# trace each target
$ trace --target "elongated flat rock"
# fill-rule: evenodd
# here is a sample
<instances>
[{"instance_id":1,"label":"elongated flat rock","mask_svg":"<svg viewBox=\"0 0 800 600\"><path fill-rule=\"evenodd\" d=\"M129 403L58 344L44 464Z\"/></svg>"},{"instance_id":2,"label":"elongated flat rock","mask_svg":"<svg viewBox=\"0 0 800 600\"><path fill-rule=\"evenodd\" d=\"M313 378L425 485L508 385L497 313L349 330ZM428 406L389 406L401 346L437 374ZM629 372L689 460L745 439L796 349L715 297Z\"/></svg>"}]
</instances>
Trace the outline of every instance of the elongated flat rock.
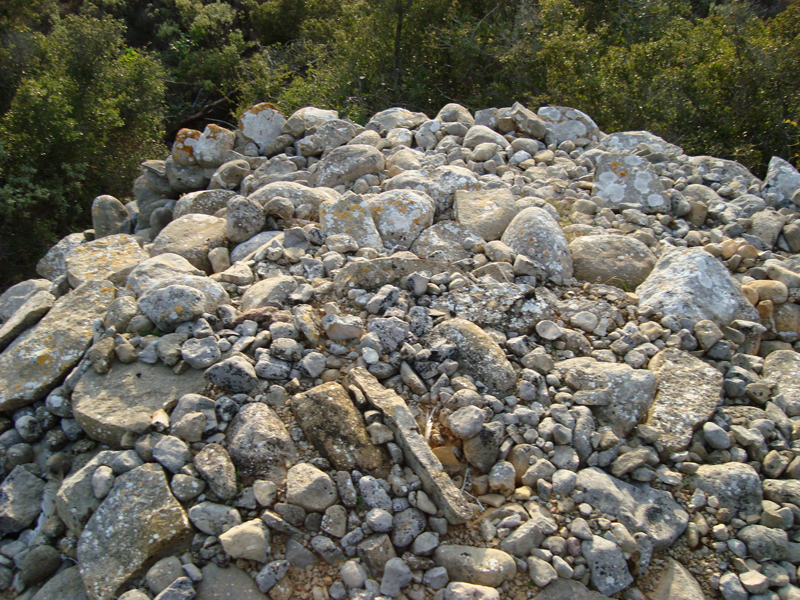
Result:
<instances>
[{"instance_id":1,"label":"elongated flat rock","mask_svg":"<svg viewBox=\"0 0 800 600\"><path fill-rule=\"evenodd\" d=\"M91 281L58 300L46 316L33 328L16 339L0 356L0 410L6 411L21 407L43 398L80 360L92 341L92 323L95 318L102 318L115 295L115 289L109 281Z\"/></svg>"},{"instance_id":2,"label":"elongated flat rock","mask_svg":"<svg viewBox=\"0 0 800 600\"><path fill-rule=\"evenodd\" d=\"M452 524L464 523L474 516L463 496L443 469L441 463L432 452L425 439L419 432L417 422L403 399L392 391L383 387L374 376L365 369L359 367L352 370L348 375L349 384L361 391L369 402L384 414L384 422L394 433L395 441L403 451L406 461L421 481L423 489L443 511L446 519Z\"/></svg>"},{"instance_id":3,"label":"elongated flat rock","mask_svg":"<svg viewBox=\"0 0 800 600\"><path fill-rule=\"evenodd\" d=\"M68 278L71 286L77 287L88 281L109 279L123 283L129 272L141 261L149 258L148 254L140 247L133 236L122 234L108 236L79 246L68 253L65 258Z\"/></svg>"},{"instance_id":4,"label":"elongated flat rock","mask_svg":"<svg viewBox=\"0 0 800 600\"><path fill-rule=\"evenodd\" d=\"M119 588L128 581L153 558L162 556L166 552L183 544L192 532L186 512L172 495L162 468L155 463L148 463L119 476L110 492L91 518L80 536L77 548L78 561L88 597L92 600L108 600L114 596Z\"/></svg>"},{"instance_id":5,"label":"elongated flat rock","mask_svg":"<svg viewBox=\"0 0 800 600\"><path fill-rule=\"evenodd\" d=\"M79 381L72 395L73 413L81 427L91 438L114 447L121 447L122 438L126 433L141 434L149 427L152 414L171 399L177 400L185 394L202 392L206 384L201 370L191 369L181 375L177 375L169 368L161 364L151 365L138 361L130 364L115 363L107 374L101 375L90 369Z\"/></svg>"}]
</instances>

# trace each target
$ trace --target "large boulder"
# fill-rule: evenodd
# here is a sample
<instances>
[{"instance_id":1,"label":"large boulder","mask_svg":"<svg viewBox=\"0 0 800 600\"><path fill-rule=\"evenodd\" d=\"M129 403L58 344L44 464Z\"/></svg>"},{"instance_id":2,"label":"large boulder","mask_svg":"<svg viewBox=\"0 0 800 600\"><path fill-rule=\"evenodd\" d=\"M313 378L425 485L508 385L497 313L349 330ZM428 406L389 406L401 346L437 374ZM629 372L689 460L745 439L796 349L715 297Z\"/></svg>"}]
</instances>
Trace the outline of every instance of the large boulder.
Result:
<instances>
[{"instance_id":1,"label":"large boulder","mask_svg":"<svg viewBox=\"0 0 800 600\"><path fill-rule=\"evenodd\" d=\"M65 261L68 278L71 286L75 288L91 280L102 280L107 279L117 283L124 282L129 272L141 261L149 257L147 253L141 248L134 237L126 234L115 234L76 247L65 256Z\"/></svg>"},{"instance_id":2,"label":"large boulder","mask_svg":"<svg viewBox=\"0 0 800 600\"><path fill-rule=\"evenodd\" d=\"M239 129L245 137L254 141L258 146L261 152L282 133L282 128L286 122L285 118L276 107L268 103L261 103L253 106L246 110L239 119Z\"/></svg>"},{"instance_id":3,"label":"large boulder","mask_svg":"<svg viewBox=\"0 0 800 600\"><path fill-rule=\"evenodd\" d=\"M641 210L647 213L663 213L669 211L671 205L657 174L650 162L646 159L634 154L607 153L600 156L595 169L593 193L603 199L608 208L619 210L631 208Z\"/></svg>"},{"instance_id":4,"label":"large boulder","mask_svg":"<svg viewBox=\"0 0 800 600\"><path fill-rule=\"evenodd\" d=\"M320 226L324 235L347 234L358 242L359 247L367 247L382 251L383 247L382 240L374 221L368 204L358 195L351 193L347 193L334 200L329 200L322 203L319 208L320 218Z\"/></svg>"},{"instance_id":5,"label":"large boulder","mask_svg":"<svg viewBox=\"0 0 800 600\"><path fill-rule=\"evenodd\" d=\"M645 280L655 266L656 258L645 244L635 238L616 235L590 235L576 238L569 244L573 260L574 275L577 279L594 283L610 284L624 289L633 290Z\"/></svg>"},{"instance_id":6,"label":"large boulder","mask_svg":"<svg viewBox=\"0 0 800 600\"><path fill-rule=\"evenodd\" d=\"M44 397L80 360L92 342L94 320L105 316L108 305L115 299L115 287L109 281L90 281L58 300L37 325L25 334L17 338L0 355L0 410L7 411L29 404Z\"/></svg>"},{"instance_id":7,"label":"large boulder","mask_svg":"<svg viewBox=\"0 0 800 600\"><path fill-rule=\"evenodd\" d=\"M427 227L432 226L435 210L434 202L426 193L409 190L398 190L385 192L369 198L366 203L371 213L378 232L383 240L407 249Z\"/></svg>"},{"instance_id":8,"label":"large boulder","mask_svg":"<svg viewBox=\"0 0 800 600\"><path fill-rule=\"evenodd\" d=\"M177 254L183 257L196 267L207 273L212 271L208 256L210 249L227 246L226 229L226 219L200 214L188 214L169 223L159 234L153 242L152 255L171 253Z\"/></svg>"},{"instance_id":9,"label":"large boulder","mask_svg":"<svg viewBox=\"0 0 800 600\"><path fill-rule=\"evenodd\" d=\"M129 218L129 214L126 208L119 200L112 196L108 195L102 195L97 197L93 200L91 209L93 229L95 230L95 238L98 239L111 235L120 233L120 228L125 220Z\"/></svg>"},{"instance_id":10,"label":"large boulder","mask_svg":"<svg viewBox=\"0 0 800 600\"><path fill-rule=\"evenodd\" d=\"M317 168L312 177L312 184L316 187L331 187L352 182L364 175L382 171L385 165L385 160L383 154L372 146L355 144L340 147L333 150L317 164Z\"/></svg>"},{"instance_id":11,"label":"large boulder","mask_svg":"<svg viewBox=\"0 0 800 600\"><path fill-rule=\"evenodd\" d=\"M193 149L194 153L194 157L199 165L205 168L216 168L224 162L224 157L228 151L233 150L235 142L235 133L212 123L206 126Z\"/></svg>"},{"instance_id":12,"label":"large boulder","mask_svg":"<svg viewBox=\"0 0 800 600\"><path fill-rule=\"evenodd\" d=\"M726 325L736 318L759 322L758 315L751 303L744 296L739 285L721 263L702 248L676 248L663 252L650 275L636 290L640 307L649 306L664 313L697 321L708 319L719 325Z\"/></svg>"},{"instance_id":13,"label":"large boulder","mask_svg":"<svg viewBox=\"0 0 800 600\"><path fill-rule=\"evenodd\" d=\"M228 432L228 452L234 464L240 471L244 485L256 479L267 479L280 486L286 479L287 465L297 455L297 450L282 421L267 405L259 403L251 403L242 408L232 422Z\"/></svg>"},{"instance_id":14,"label":"large boulder","mask_svg":"<svg viewBox=\"0 0 800 600\"><path fill-rule=\"evenodd\" d=\"M508 226L502 236L501 241L507 245L518 254L521 254L533 261L540 264L550 280L560 284L569 281L573 275L573 260L569 245L560 226L546 210L538 207L529 207L517 214Z\"/></svg>"},{"instance_id":15,"label":"large boulder","mask_svg":"<svg viewBox=\"0 0 800 600\"><path fill-rule=\"evenodd\" d=\"M415 113L399 107L394 107L381 111L372 116L365 128L382 134L396 128L401 128L414 129L429 119L424 113Z\"/></svg>"},{"instance_id":16,"label":"large boulder","mask_svg":"<svg viewBox=\"0 0 800 600\"><path fill-rule=\"evenodd\" d=\"M444 214L452 208L456 190L480 190L480 185L474 173L463 167L445 165L439 167L405 171L385 181L383 185L385 191L406 189L422 191L428 194L434 201L438 214Z\"/></svg>"},{"instance_id":17,"label":"large boulder","mask_svg":"<svg viewBox=\"0 0 800 600\"><path fill-rule=\"evenodd\" d=\"M548 130L552 131L556 139L557 144L568 140L573 141L583 138L593 141L599 141L601 133L598 127L590 117L579 110L567 107L551 106L547 106L538 108L537 115L545 124Z\"/></svg>"},{"instance_id":18,"label":"large boulder","mask_svg":"<svg viewBox=\"0 0 800 600\"><path fill-rule=\"evenodd\" d=\"M504 187L495 189L475 191L459 190L455 192L455 216L458 223L476 235L487 241L499 240L506 229L518 212L516 206L516 198L512 192Z\"/></svg>"}]
</instances>

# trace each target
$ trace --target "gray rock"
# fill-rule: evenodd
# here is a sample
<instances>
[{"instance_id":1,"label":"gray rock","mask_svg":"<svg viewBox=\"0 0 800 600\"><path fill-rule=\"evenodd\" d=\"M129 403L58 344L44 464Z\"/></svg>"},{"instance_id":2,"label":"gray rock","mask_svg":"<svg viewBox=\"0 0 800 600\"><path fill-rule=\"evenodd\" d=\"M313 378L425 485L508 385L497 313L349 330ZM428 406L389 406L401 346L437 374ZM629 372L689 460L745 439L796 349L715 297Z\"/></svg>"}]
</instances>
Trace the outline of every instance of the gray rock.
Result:
<instances>
[{"instance_id":1,"label":"gray rock","mask_svg":"<svg viewBox=\"0 0 800 600\"><path fill-rule=\"evenodd\" d=\"M369 205L359 196L352 193L347 193L337 199L324 201L320 206L320 225L324 234L328 235L344 233L354 238L360 247L367 247L382 250L383 242L377 228Z\"/></svg>"},{"instance_id":2,"label":"gray rock","mask_svg":"<svg viewBox=\"0 0 800 600\"><path fill-rule=\"evenodd\" d=\"M762 490L760 478L756 472L749 464L741 463L729 463L718 465L700 465L696 473L688 478L686 482L693 488L701 490L710 496L714 496L719 502L719 508L728 509L732 515L737 515L742 512L748 515L759 514L761 510L762 496Z\"/></svg>"},{"instance_id":3,"label":"gray rock","mask_svg":"<svg viewBox=\"0 0 800 600\"><path fill-rule=\"evenodd\" d=\"M234 566L230 566L224 569L220 568L214 563L210 563L203 567L201 571L203 578L197 589L197 600L266 600L267 596L260 592L256 581L245 571Z\"/></svg>"},{"instance_id":4,"label":"gray rock","mask_svg":"<svg viewBox=\"0 0 800 600\"><path fill-rule=\"evenodd\" d=\"M591 118L579 110L567 107L551 106L538 108L537 115L545 124L548 130L552 131L558 143L569 140L574 141L580 138L584 138L595 141L600 141L600 130Z\"/></svg>"},{"instance_id":5,"label":"gray rock","mask_svg":"<svg viewBox=\"0 0 800 600\"><path fill-rule=\"evenodd\" d=\"M122 234L117 234L89 242L76 247L65 256L65 262L68 279L71 286L75 288L89 281L101 281L107 279L118 284L124 281L130 271L139 262L147 258L147 254L139 245L133 236Z\"/></svg>"},{"instance_id":6,"label":"gray rock","mask_svg":"<svg viewBox=\"0 0 800 600\"><path fill-rule=\"evenodd\" d=\"M800 186L800 173L787 161L774 155L769 162L767 174L762 185L762 194L776 194L778 201L778 208L782 207L795 208L792 199L793 195Z\"/></svg>"},{"instance_id":7,"label":"gray rock","mask_svg":"<svg viewBox=\"0 0 800 600\"><path fill-rule=\"evenodd\" d=\"M594 283L610 284L625 289L634 289L644 281L653 269L656 259L652 252L641 242L635 238L616 235L591 235L578 237L569 244L573 259L574 276L578 279Z\"/></svg>"},{"instance_id":8,"label":"gray rock","mask_svg":"<svg viewBox=\"0 0 800 600\"><path fill-rule=\"evenodd\" d=\"M235 196L228 200L226 216L226 236L228 240L234 243L244 242L261 231L266 219L262 205L254 199Z\"/></svg>"},{"instance_id":9,"label":"gray rock","mask_svg":"<svg viewBox=\"0 0 800 600\"><path fill-rule=\"evenodd\" d=\"M295 208L305 205L311 207L311 216L317 216L320 204L325 201L337 198L339 194L335 190L324 188L313 188L293 182L286 182L281 181L266 184L250 194L248 198L258 201L262 206L266 206L270 201L276 198L284 198L292 202Z\"/></svg>"},{"instance_id":10,"label":"gray rock","mask_svg":"<svg viewBox=\"0 0 800 600\"><path fill-rule=\"evenodd\" d=\"M769 354L764 361L762 376L765 382L775 385L775 392L784 396L786 403L786 414L791 417L800 416L800 354L791 350L778 350Z\"/></svg>"},{"instance_id":11,"label":"gray rock","mask_svg":"<svg viewBox=\"0 0 800 600\"><path fill-rule=\"evenodd\" d=\"M26 301L6 320L0 328L0 352L4 349L18 336L37 322L51 309L57 299L47 291L40 291L28 297Z\"/></svg>"},{"instance_id":12,"label":"gray rock","mask_svg":"<svg viewBox=\"0 0 800 600\"><path fill-rule=\"evenodd\" d=\"M92 203L91 214L92 212L92 224L95 231L95 238L98 239L120 233L120 228L123 222L130 217L128 212L123 204L118 200L112 196L106 195L102 195L95 198Z\"/></svg>"},{"instance_id":13,"label":"gray rock","mask_svg":"<svg viewBox=\"0 0 800 600\"><path fill-rule=\"evenodd\" d=\"M154 600L191 600L195 597L196 593L194 589L192 580L188 577L180 577L172 583L154 598Z\"/></svg>"},{"instance_id":14,"label":"gray rock","mask_svg":"<svg viewBox=\"0 0 800 600\"><path fill-rule=\"evenodd\" d=\"M524 256L542 265L548 278L556 283L568 282L573 277L573 260L569 245L559 225L547 211L538 207L529 207L518 213L510 223L501 237L501 241L510 247L515 252Z\"/></svg>"},{"instance_id":15,"label":"gray rock","mask_svg":"<svg viewBox=\"0 0 800 600\"><path fill-rule=\"evenodd\" d=\"M204 294L198 290L184 285L171 285L152 292L143 297L139 301L140 310L162 331L171 332L181 323L196 320L204 313L206 299Z\"/></svg>"},{"instance_id":16,"label":"gray rock","mask_svg":"<svg viewBox=\"0 0 800 600\"><path fill-rule=\"evenodd\" d=\"M172 221L159 233L153 243L152 256L168 253L172 253L182 256L194 266L207 273L211 273L211 267L207 254L214 248L227 246L225 219L201 214L188 214Z\"/></svg>"},{"instance_id":17,"label":"gray rock","mask_svg":"<svg viewBox=\"0 0 800 600\"><path fill-rule=\"evenodd\" d=\"M204 378L213 384L233 393L243 393L248 394L255 388L258 382L256 372L253 366L244 358L240 356L233 356L212 366L207 369L204 374Z\"/></svg>"},{"instance_id":18,"label":"gray rock","mask_svg":"<svg viewBox=\"0 0 800 600\"><path fill-rule=\"evenodd\" d=\"M385 167L385 160L382 154L375 148L371 146L354 144L336 148L327 155L318 163L317 169L312 177L312 184L316 187L333 187L351 182L366 174L380 172Z\"/></svg>"},{"instance_id":19,"label":"gray rock","mask_svg":"<svg viewBox=\"0 0 800 600\"><path fill-rule=\"evenodd\" d=\"M204 190L194 191L184 195L178 200L174 208L173 213L174 220L189 214L202 214L210 216L214 216L218 211L226 207L228 201L237 194L232 191L219 189L217 190Z\"/></svg>"},{"instance_id":20,"label":"gray rock","mask_svg":"<svg viewBox=\"0 0 800 600\"><path fill-rule=\"evenodd\" d=\"M148 365L141 362L129 364L114 364L107 374L101 375L90 369L79 381L72 395L72 406L74 415L83 430L92 438L115 447L120 447L126 434L142 434L149 428L153 413L162 407L166 398L180 398L186 394L199 392L205 387L201 371L190 371L178 376L170 369L162 365Z\"/></svg>"},{"instance_id":21,"label":"gray rock","mask_svg":"<svg viewBox=\"0 0 800 600\"><path fill-rule=\"evenodd\" d=\"M80 572L78 565L63 570L58 573L39 589L34 596L32 600L88 600L86 590Z\"/></svg>"},{"instance_id":22,"label":"gray rock","mask_svg":"<svg viewBox=\"0 0 800 600\"><path fill-rule=\"evenodd\" d=\"M151 567L147 572L145 579L148 587L153 593L158 594L164 590L171 584L178 579L184 576L184 572L180 559L174 556L170 556L160 560Z\"/></svg>"},{"instance_id":23,"label":"gray rock","mask_svg":"<svg viewBox=\"0 0 800 600\"><path fill-rule=\"evenodd\" d=\"M447 417L447 424L451 431L459 438L465 440L471 439L480 433L485 420L485 416L482 410L475 406L467 406L458 409Z\"/></svg>"},{"instance_id":24,"label":"gray rock","mask_svg":"<svg viewBox=\"0 0 800 600\"><path fill-rule=\"evenodd\" d=\"M109 281L91 281L58 300L38 324L25 335L16 338L0 355L0 410L6 411L15 409L43 398L68 373L76 366L92 341L94 319L103 317L109 303L114 299L115 289Z\"/></svg>"},{"instance_id":25,"label":"gray rock","mask_svg":"<svg viewBox=\"0 0 800 600\"><path fill-rule=\"evenodd\" d=\"M232 498L237 494L236 475L235 468L225 448L219 444L213 443L207 445L198 453L194 457L194 464L200 474L212 490L220 499L227 500Z\"/></svg>"},{"instance_id":26,"label":"gray rock","mask_svg":"<svg viewBox=\"0 0 800 600\"><path fill-rule=\"evenodd\" d=\"M663 252L648 278L636 289L640 307L648 306L667 314L696 321L707 319L719 325L728 325L734 318L758 321L755 309L744 297L737 282L733 280L728 271L721 263L702 248L677 248Z\"/></svg>"},{"instance_id":27,"label":"gray rock","mask_svg":"<svg viewBox=\"0 0 800 600\"><path fill-rule=\"evenodd\" d=\"M261 592L266 593L274 587L286 574L290 566L289 560L277 560L269 563L262 569L258 573L255 577L256 584Z\"/></svg>"},{"instance_id":28,"label":"gray rock","mask_svg":"<svg viewBox=\"0 0 800 600\"><path fill-rule=\"evenodd\" d=\"M0 536L18 532L30 526L40 513L42 506L42 497L45 487L45 482L29 471L22 465L17 465L0 485Z\"/></svg>"},{"instance_id":29,"label":"gray rock","mask_svg":"<svg viewBox=\"0 0 800 600\"><path fill-rule=\"evenodd\" d=\"M394 598L400 595L401 591L411 583L412 579L412 574L410 569L406 563L400 558L396 557L388 560L385 566L380 588L381 594Z\"/></svg>"},{"instance_id":30,"label":"gray rock","mask_svg":"<svg viewBox=\"0 0 800 600\"><path fill-rule=\"evenodd\" d=\"M476 191L460 190L456 191L454 207L457 222L471 232L487 241L498 240L517 214L516 199L509 189L502 188Z\"/></svg>"},{"instance_id":31,"label":"gray rock","mask_svg":"<svg viewBox=\"0 0 800 600\"><path fill-rule=\"evenodd\" d=\"M699 359L676 348L670 348L656 354L650 361L648 368L657 375L658 389L647 419L646 424L660 432L660 439L666 449L672 452L685 449L689 444L696 428L710 418L722 398L722 374ZM692 381L692 387L686 387L686 381Z\"/></svg>"},{"instance_id":32,"label":"gray rock","mask_svg":"<svg viewBox=\"0 0 800 600\"><path fill-rule=\"evenodd\" d=\"M60 551L51 546L43 544L32 549L22 560L20 568L20 577L27 585L43 582L52 576L58 569L62 563Z\"/></svg>"},{"instance_id":33,"label":"gray rock","mask_svg":"<svg viewBox=\"0 0 800 600\"><path fill-rule=\"evenodd\" d=\"M705 596L700 585L691 573L677 561L671 558L668 561L668 568L661 576L655 589L650 594L651 600L705 600Z\"/></svg>"},{"instance_id":34,"label":"gray rock","mask_svg":"<svg viewBox=\"0 0 800 600\"><path fill-rule=\"evenodd\" d=\"M593 536L592 540L582 542L581 545L583 554L586 558L590 570L592 574L592 582L599 592L608 596L616 593L628 587L634 580L630 573L621 548L612 542L598 536Z\"/></svg>"},{"instance_id":35,"label":"gray rock","mask_svg":"<svg viewBox=\"0 0 800 600\"><path fill-rule=\"evenodd\" d=\"M237 413L228 431L228 452L235 466L241 471L242 483L246 485L256 479L265 479L281 486L286 478L287 463L296 455L296 449L281 419L266 404L254 403L247 405Z\"/></svg>"},{"instance_id":36,"label":"gray rock","mask_svg":"<svg viewBox=\"0 0 800 600\"><path fill-rule=\"evenodd\" d=\"M262 563L266 562L269 551L270 536L268 530L261 519L254 519L232 527L219 535L219 539L226 553L233 559L244 559Z\"/></svg>"},{"instance_id":37,"label":"gray rock","mask_svg":"<svg viewBox=\"0 0 800 600\"><path fill-rule=\"evenodd\" d=\"M0 297L0 322L5 322L21 307L31 298L39 292L46 292L50 290L52 283L46 279L29 279L9 287Z\"/></svg>"},{"instance_id":38,"label":"gray rock","mask_svg":"<svg viewBox=\"0 0 800 600\"><path fill-rule=\"evenodd\" d=\"M205 534L218 536L233 527L241 524L242 522L240 514L235 508L206 501L193 505L189 510L188 516L194 526Z\"/></svg>"},{"instance_id":39,"label":"gray rock","mask_svg":"<svg viewBox=\"0 0 800 600\"><path fill-rule=\"evenodd\" d=\"M393 545L397 548L404 548L410 545L426 528L426 521L425 514L413 507L404 510L394 515L392 532L391 536Z\"/></svg>"},{"instance_id":40,"label":"gray rock","mask_svg":"<svg viewBox=\"0 0 800 600\"><path fill-rule=\"evenodd\" d=\"M109 600L121 586L149 561L184 541L192 533L186 513L171 494L162 469L158 465L146 464L120 476L111 492L92 516L83 531L78 541L77 554L82 577L89 596L96 600Z\"/></svg>"},{"instance_id":41,"label":"gray rock","mask_svg":"<svg viewBox=\"0 0 800 600\"><path fill-rule=\"evenodd\" d=\"M290 405L296 420L307 438L322 456L328 459L337 470L348 471L356 469L374 476L387 477L390 464L385 450L371 443L361 411L357 410L345 389L337 382L329 382L297 395L292 398Z\"/></svg>"},{"instance_id":42,"label":"gray rock","mask_svg":"<svg viewBox=\"0 0 800 600\"><path fill-rule=\"evenodd\" d=\"M688 515L674 500L668 492L653 489L648 485L633 486L615 478L596 468L587 468L578 472L576 488L584 492L586 502L598 509L617 518L631 532L645 532L652 538L654 549L662 549L670 546L686 529L688 522Z\"/></svg>"},{"instance_id":43,"label":"gray rock","mask_svg":"<svg viewBox=\"0 0 800 600\"><path fill-rule=\"evenodd\" d=\"M456 190L480 190L476 176L469 170L459 166L446 165L433 168L427 168L420 170L406 171L387 180L384 184L385 191L409 189L423 191L434 201L438 214L443 214L452 208Z\"/></svg>"},{"instance_id":44,"label":"gray rock","mask_svg":"<svg viewBox=\"0 0 800 600\"><path fill-rule=\"evenodd\" d=\"M751 557L760 562L767 560L774 560L778 561L787 559L789 550L788 545L788 539L786 531L771 528L760 525L748 525L738 532L737 537L745 543Z\"/></svg>"},{"instance_id":45,"label":"gray rock","mask_svg":"<svg viewBox=\"0 0 800 600\"><path fill-rule=\"evenodd\" d=\"M608 207L619 210L629 208L640 209L646 213L662 213L670 211L671 203L654 168L648 160L635 154L605 153L598 158L594 176L594 186L593 193L602 198Z\"/></svg>"},{"instance_id":46,"label":"gray rock","mask_svg":"<svg viewBox=\"0 0 800 600\"><path fill-rule=\"evenodd\" d=\"M214 364L220 360L221 354L218 343L212 335L201 339L192 338L183 343L181 347L181 356L185 362L195 369L204 369Z\"/></svg>"},{"instance_id":47,"label":"gray rock","mask_svg":"<svg viewBox=\"0 0 800 600\"><path fill-rule=\"evenodd\" d=\"M432 199L426 193L410 190L392 190L377 195L367 199L366 204L370 211L379 235L382 240L407 249L424 230L433 224L435 205Z\"/></svg>"},{"instance_id":48,"label":"gray rock","mask_svg":"<svg viewBox=\"0 0 800 600\"><path fill-rule=\"evenodd\" d=\"M36 269L38 274L52 282L67 274L65 258L68 253L86 241L83 233L75 233L69 235L62 239L48 251L46 255L37 263Z\"/></svg>"},{"instance_id":49,"label":"gray rock","mask_svg":"<svg viewBox=\"0 0 800 600\"><path fill-rule=\"evenodd\" d=\"M468 462L483 472L488 472L497 461L498 452L503 441L505 429L502 423L495 421L482 425L480 432L476 436L464 441L463 446L464 455Z\"/></svg>"},{"instance_id":50,"label":"gray rock","mask_svg":"<svg viewBox=\"0 0 800 600\"><path fill-rule=\"evenodd\" d=\"M504 538L500 544L500 549L512 555L523 558L529 555L533 549L538 548L541 544L545 537L545 533L554 533L550 528L545 529L541 525L541 519L536 519L530 519L515 529L508 537Z\"/></svg>"},{"instance_id":51,"label":"gray rock","mask_svg":"<svg viewBox=\"0 0 800 600\"><path fill-rule=\"evenodd\" d=\"M500 550L489 548L481 548L459 545L440 545L434 554L434 560L437 565L446 568L451 581L458 581L492 587L500 587L503 582L512 580L516 576L517 570L515 561L510 555Z\"/></svg>"},{"instance_id":52,"label":"gray rock","mask_svg":"<svg viewBox=\"0 0 800 600\"><path fill-rule=\"evenodd\" d=\"M416 239L411 247L411 251L422 259L428 259L454 262L468 258L470 254L463 246L463 242L471 236L472 232L457 222L444 220L437 223L424 230Z\"/></svg>"},{"instance_id":53,"label":"gray rock","mask_svg":"<svg viewBox=\"0 0 800 600\"><path fill-rule=\"evenodd\" d=\"M288 470L286 481L286 502L301 507L307 511L322 513L339 499L335 484L326 473L307 463L301 463Z\"/></svg>"},{"instance_id":54,"label":"gray rock","mask_svg":"<svg viewBox=\"0 0 800 600\"><path fill-rule=\"evenodd\" d=\"M174 436L165 435L158 441L153 448L153 458L163 466L173 473L177 473L185 464L192 460L191 452L187 444L182 440Z\"/></svg>"},{"instance_id":55,"label":"gray rock","mask_svg":"<svg viewBox=\"0 0 800 600\"><path fill-rule=\"evenodd\" d=\"M283 303L296 288L298 284L293 277L285 276L278 276L265 279L251 286L242 297L241 306L241 311L246 312L258 308L266 306L270 303Z\"/></svg>"}]
</instances>

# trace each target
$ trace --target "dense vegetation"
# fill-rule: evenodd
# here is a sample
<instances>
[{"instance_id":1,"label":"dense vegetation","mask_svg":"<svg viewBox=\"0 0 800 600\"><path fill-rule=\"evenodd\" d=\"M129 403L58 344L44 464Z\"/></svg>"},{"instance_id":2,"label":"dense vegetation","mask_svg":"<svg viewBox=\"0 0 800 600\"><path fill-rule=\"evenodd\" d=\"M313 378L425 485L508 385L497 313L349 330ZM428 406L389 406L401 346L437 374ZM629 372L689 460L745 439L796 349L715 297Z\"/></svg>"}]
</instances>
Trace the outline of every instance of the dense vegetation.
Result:
<instances>
[{"instance_id":1,"label":"dense vegetation","mask_svg":"<svg viewBox=\"0 0 800 600\"><path fill-rule=\"evenodd\" d=\"M434 115L443 104L454 101L476 109L522 101L533 108L548 103L578 107L593 117L604 131L647 129L693 152L738 159L761 177L772 154L798 164L800 149L800 5L795 0L334 0L4 0L0 4L0 287L31 274L36 261L61 235L88 226L91 198L105 192L127 199L138 161L164 155L177 129L184 126L202 129L208 121L233 125L239 112L254 102L271 101L287 113L307 104L333 109L360 122L377 111L397 104Z\"/></svg>"}]
</instances>

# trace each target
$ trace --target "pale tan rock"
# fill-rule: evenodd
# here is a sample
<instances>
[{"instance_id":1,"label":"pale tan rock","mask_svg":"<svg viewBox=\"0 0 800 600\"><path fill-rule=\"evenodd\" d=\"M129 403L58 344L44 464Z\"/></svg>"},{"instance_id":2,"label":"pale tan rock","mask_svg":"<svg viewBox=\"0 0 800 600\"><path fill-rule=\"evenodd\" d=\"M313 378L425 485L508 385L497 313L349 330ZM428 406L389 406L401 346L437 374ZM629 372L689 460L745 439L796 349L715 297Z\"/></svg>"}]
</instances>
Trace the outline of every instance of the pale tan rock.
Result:
<instances>
[{"instance_id":1,"label":"pale tan rock","mask_svg":"<svg viewBox=\"0 0 800 600\"><path fill-rule=\"evenodd\" d=\"M226 230L226 219L200 214L188 214L169 223L159 234L153 242L152 256L169 253L177 254L187 259L191 264L207 273L212 272L208 254L210 250L227 245Z\"/></svg>"},{"instance_id":2,"label":"pale tan rock","mask_svg":"<svg viewBox=\"0 0 800 600\"><path fill-rule=\"evenodd\" d=\"M645 280L655 265L656 257L642 242L631 237L615 235L591 235L577 238L570 243L575 278L585 281L613 285L628 290L633 290Z\"/></svg>"},{"instance_id":3,"label":"pale tan rock","mask_svg":"<svg viewBox=\"0 0 800 600\"><path fill-rule=\"evenodd\" d=\"M317 168L312 177L312 183L317 187L333 187L351 182L365 174L381 172L385 165L384 155L374 147L365 145L346 145L333 150L317 164Z\"/></svg>"},{"instance_id":4,"label":"pale tan rock","mask_svg":"<svg viewBox=\"0 0 800 600\"><path fill-rule=\"evenodd\" d=\"M432 199L424 193L410 190L398 190L385 192L369 198L366 204L372 214L373 219L382 240L407 248L412 244L419 234L433 223L435 208Z\"/></svg>"},{"instance_id":5,"label":"pale tan rock","mask_svg":"<svg viewBox=\"0 0 800 600\"><path fill-rule=\"evenodd\" d=\"M65 263L70 285L75 288L91 280L108 280L119 283L124 282L128 274L139 262L148 258L148 254L141 248L133 236L122 234L115 234L76 247L65 256Z\"/></svg>"},{"instance_id":6,"label":"pale tan rock","mask_svg":"<svg viewBox=\"0 0 800 600\"><path fill-rule=\"evenodd\" d=\"M476 191L458 190L455 194L455 213L457 222L470 231L487 241L499 240L506 229L518 212L515 204L516 198L510 190L503 188Z\"/></svg>"},{"instance_id":7,"label":"pale tan rock","mask_svg":"<svg viewBox=\"0 0 800 600\"><path fill-rule=\"evenodd\" d=\"M320 227L325 235L342 234L348 234L356 240L360 247L367 247L382 251L383 245L379 232L376 227L368 204L358 195L348 193L335 200L324 201L320 206Z\"/></svg>"},{"instance_id":8,"label":"pale tan rock","mask_svg":"<svg viewBox=\"0 0 800 600\"><path fill-rule=\"evenodd\" d=\"M202 134L200 131L186 128L181 128L177 134L172 147L171 155L174 163L180 166L193 166L197 164L195 156L195 148Z\"/></svg>"},{"instance_id":9,"label":"pale tan rock","mask_svg":"<svg viewBox=\"0 0 800 600\"><path fill-rule=\"evenodd\" d=\"M226 207L228 201L236 195L234 191L222 189L214 190L202 190L188 193L181 197L177 202L173 210L173 221L188 214L203 214L213 216L220 210Z\"/></svg>"}]
</instances>

